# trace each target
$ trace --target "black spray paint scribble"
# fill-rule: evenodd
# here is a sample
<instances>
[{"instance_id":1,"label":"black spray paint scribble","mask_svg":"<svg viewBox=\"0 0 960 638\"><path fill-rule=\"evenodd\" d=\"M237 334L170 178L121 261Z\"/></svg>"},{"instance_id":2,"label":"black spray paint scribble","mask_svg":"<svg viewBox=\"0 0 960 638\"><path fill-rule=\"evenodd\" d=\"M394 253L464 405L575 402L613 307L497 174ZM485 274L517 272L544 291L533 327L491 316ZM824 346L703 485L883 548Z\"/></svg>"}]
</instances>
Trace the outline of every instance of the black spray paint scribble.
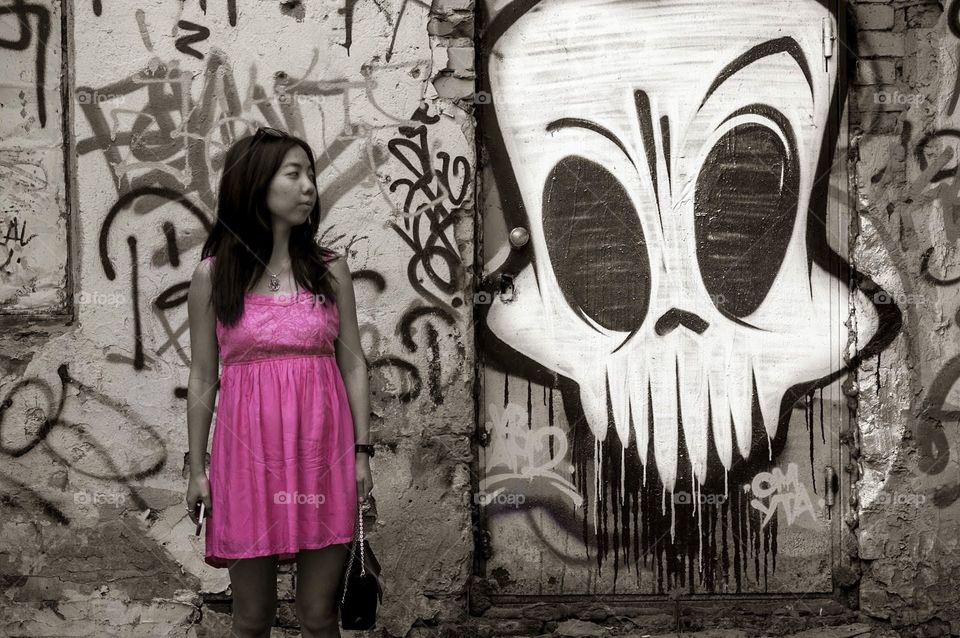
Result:
<instances>
[{"instance_id":1,"label":"black spray paint scribble","mask_svg":"<svg viewBox=\"0 0 960 638\"><path fill-rule=\"evenodd\" d=\"M460 255L451 238L457 217L447 204L455 208L462 203L469 187L471 172L467 159L462 156L452 158L444 151L437 152L436 157L440 162L439 167L434 167L429 148L427 125L435 124L440 117L428 115L421 106L412 116L412 120L421 122L420 126L403 126L398 129L401 135L388 141L389 152L406 167L413 177L396 179L389 185L392 193L404 187L403 227L394 222L389 224L413 251L407 267L408 280L413 288L436 307L443 308L452 316L464 302L458 298L448 302L427 289L420 276L421 270L437 290L446 296L458 292L464 274ZM438 273L434 264L437 259L444 263L445 273Z\"/></svg>"},{"instance_id":2,"label":"black spray paint scribble","mask_svg":"<svg viewBox=\"0 0 960 638\"><path fill-rule=\"evenodd\" d=\"M943 238L948 245L960 238L960 163L956 162L956 146L960 138L960 129L949 127L923 132L916 140L914 123L905 119L897 143L891 143L888 151L893 158L900 149L913 158L921 172L910 185L900 204L907 208L900 218L904 228L897 231L888 228L888 215L870 215L901 273L900 282L906 299L916 298L914 282L908 275L917 272L924 282L935 289L948 289L960 285L960 273L942 272L932 265L937 247L935 237L926 235L927 221L921 218L931 213L930 203L939 202L943 217ZM911 386L919 388L910 395L924 394L918 410L909 416L916 421L914 434L918 453L917 467L924 475L941 477L950 466L951 448L959 439L960 412L951 408L950 390L960 381L960 357L952 357L935 375L933 382L921 389L919 379L910 375ZM943 477L944 482L933 490L932 503L943 509L960 500L960 479ZM960 2L953 1L947 11L947 23L953 38L960 38ZM954 81L946 115L954 116L960 95L960 76ZM917 304L907 304L907 326L918 326L920 321ZM879 185L889 178L887 166L870 177L871 183ZM916 340L909 338L910 359L922 360ZM907 255L920 255L917 269L907 262ZM956 309L952 329L960 329L960 309Z\"/></svg>"},{"instance_id":3,"label":"black spray paint scribble","mask_svg":"<svg viewBox=\"0 0 960 638\"><path fill-rule=\"evenodd\" d=\"M47 44L51 36L51 15L47 8L38 4L29 4L22 0L14 0L13 5L0 7L0 18L11 15L15 18L19 28L19 36L15 39L8 39L0 38L0 49L4 49L16 51L27 51L32 44L36 50L34 56L35 62L34 71L36 87L36 98L38 117L41 127L45 127L46 121L45 75ZM35 18L36 26L32 23Z\"/></svg>"},{"instance_id":4,"label":"black spray paint scribble","mask_svg":"<svg viewBox=\"0 0 960 638\"><path fill-rule=\"evenodd\" d=\"M462 335L457 325L457 317L441 308L418 306L404 312L399 321L394 335L384 340L374 325L361 326L362 339L373 341L374 347L383 340L393 344L398 336L404 352L378 355L370 359L369 366L373 381L372 388L375 400L380 393L386 398L392 398L409 405L422 396L425 384L431 405L441 405L444 401L444 392L452 380L460 377L467 354ZM382 297L387 289L386 277L371 269L360 269L353 273L354 281L371 285L378 297ZM421 359L426 361L426 380L417 363L409 355L419 354ZM443 350L445 342L451 343L452 352ZM422 345L426 347L426 352L421 350ZM372 303L376 305L378 301L374 299Z\"/></svg>"},{"instance_id":5,"label":"black spray paint scribble","mask_svg":"<svg viewBox=\"0 0 960 638\"><path fill-rule=\"evenodd\" d=\"M386 11L380 3L374 3L380 14L382 14L387 23L392 29L390 41L384 54L385 61L390 62L393 55L397 37L404 17L411 5L417 4L425 9L430 10L430 4L421 0L401 0L399 8L394 16ZM348 57L353 43L352 39L355 13L359 0L345 0L342 8L338 9L338 13L344 17L345 41L339 45L346 49Z\"/></svg>"},{"instance_id":6,"label":"black spray paint scribble","mask_svg":"<svg viewBox=\"0 0 960 638\"><path fill-rule=\"evenodd\" d=\"M183 29L194 32L192 34L178 37L175 42L175 46L179 51L192 56L198 59L203 59L203 54L194 48L193 44L206 40L210 34L210 30L205 26L184 20L180 20L177 24L177 29Z\"/></svg>"},{"instance_id":7,"label":"black spray paint scribble","mask_svg":"<svg viewBox=\"0 0 960 638\"><path fill-rule=\"evenodd\" d=\"M342 84L303 81L270 100L262 86L252 87L257 113L244 112L231 67L222 53L213 49L208 55L201 95L195 101L190 94L193 78L170 64L98 88L80 87L86 94L142 97L141 115L125 129L112 131L111 105L93 100L80 104L94 134L77 142L80 156L100 151L119 196L102 222L99 245L101 262L108 279L113 280L117 274L113 253L117 240L126 243L125 255L135 265L138 260L136 237L118 238L111 232L118 214L126 212L145 222L154 219L165 240L163 246L149 246L146 253L151 267L179 264L180 254L194 245L180 245L177 238L200 228L208 230L215 204L215 183L222 166L223 151L236 139L251 130L247 123L259 114L270 125L298 131L303 128L300 101L283 97L337 95L350 89ZM139 278L148 275L138 266L122 266L118 269L132 272L130 299L133 306L133 357L128 361L138 372L148 364L142 340L142 308L152 308L162 320L166 311L186 302L181 283L161 293L156 300L142 300ZM326 208L370 173L363 157L348 166L320 194ZM358 139L337 139L317 155L318 173L328 167ZM188 219L170 221L168 204L178 204ZM170 338L164 347L173 347L180 353L174 328L165 326ZM373 152L374 162L385 162L386 152ZM156 218L150 215L163 207L165 213Z\"/></svg>"},{"instance_id":8,"label":"black spray paint scribble","mask_svg":"<svg viewBox=\"0 0 960 638\"><path fill-rule=\"evenodd\" d=\"M130 493L133 505L141 512L150 508L136 484L144 479L157 475L164 468L167 458L167 445L155 427L132 415L129 407L71 376L67 364L61 364L56 371L61 385L55 389L41 378L27 378L16 383L0 401L0 455L25 462L35 463L48 456L72 472L94 479L123 485ZM131 459L124 453L117 456L118 446L98 440L90 431L90 426L70 421L63 417L65 404L73 392L88 410L96 406L124 417L132 429L130 435L138 441L136 458ZM62 525L70 524L70 518L53 502L7 473L0 473L0 503L30 513L39 513ZM64 441L73 441L89 450L76 461L68 449L61 453L60 448ZM6 442L16 432L28 432L27 440L15 446ZM14 422L10 416L14 413L26 415L30 423ZM57 431L57 443L50 442L50 435Z\"/></svg>"},{"instance_id":9,"label":"black spray paint scribble","mask_svg":"<svg viewBox=\"0 0 960 638\"><path fill-rule=\"evenodd\" d=\"M227 0L226 7L230 26L236 26L237 22L237 0ZM92 9L95 16L101 16L103 11L102 0L92 0ZM207 0L199 0L199 7L205 16L207 13ZM180 0L182 5L186 0Z\"/></svg>"}]
</instances>

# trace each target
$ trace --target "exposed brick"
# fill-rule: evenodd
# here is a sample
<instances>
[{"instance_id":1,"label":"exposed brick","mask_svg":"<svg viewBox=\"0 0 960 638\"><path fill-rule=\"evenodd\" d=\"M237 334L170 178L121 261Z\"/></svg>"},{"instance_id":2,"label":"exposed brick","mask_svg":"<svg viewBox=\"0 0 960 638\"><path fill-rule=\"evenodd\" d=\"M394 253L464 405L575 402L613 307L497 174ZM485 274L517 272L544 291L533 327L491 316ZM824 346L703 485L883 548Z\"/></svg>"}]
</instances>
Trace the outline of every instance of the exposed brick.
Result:
<instances>
[{"instance_id":1,"label":"exposed brick","mask_svg":"<svg viewBox=\"0 0 960 638\"><path fill-rule=\"evenodd\" d=\"M898 33L902 33L907 29L906 18L906 10L901 7L895 10L894 25L892 31Z\"/></svg>"},{"instance_id":2,"label":"exposed brick","mask_svg":"<svg viewBox=\"0 0 960 638\"><path fill-rule=\"evenodd\" d=\"M870 625L859 623L857 624L847 625L832 627L821 627L790 635L786 638L852 638L858 636L870 635L874 628Z\"/></svg>"},{"instance_id":3,"label":"exposed brick","mask_svg":"<svg viewBox=\"0 0 960 638\"><path fill-rule=\"evenodd\" d=\"M574 637L603 636L607 634L606 628L598 624L577 619L569 619L560 623L555 632L556 636Z\"/></svg>"},{"instance_id":4,"label":"exposed brick","mask_svg":"<svg viewBox=\"0 0 960 638\"><path fill-rule=\"evenodd\" d=\"M861 85L876 84L894 84L896 81L896 62L892 59L871 59L857 61L857 74L854 82Z\"/></svg>"},{"instance_id":5,"label":"exposed brick","mask_svg":"<svg viewBox=\"0 0 960 638\"><path fill-rule=\"evenodd\" d=\"M923 5L909 6L905 8L906 24L908 28L932 28L939 22L942 12L938 4L927 4Z\"/></svg>"},{"instance_id":6,"label":"exposed brick","mask_svg":"<svg viewBox=\"0 0 960 638\"><path fill-rule=\"evenodd\" d=\"M439 95L448 99L467 99L475 93L475 86L473 80L462 79L446 76L441 76L434 79L433 84Z\"/></svg>"},{"instance_id":7,"label":"exposed brick","mask_svg":"<svg viewBox=\"0 0 960 638\"><path fill-rule=\"evenodd\" d=\"M887 32L869 31L859 32L857 37L858 48L857 53L861 58L880 57L902 57L904 54L904 40L901 35Z\"/></svg>"},{"instance_id":8,"label":"exposed brick","mask_svg":"<svg viewBox=\"0 0 960 638\"><path fill-rule=\"evenodd\" d=\"M479 621L476 626L478 635L503 636L530 635L535 635L541 632L543 628L543 624L540 620L524 619L505 619L494 621ZM430 633L429 636L435 636L437 633Z\"/></svg>"},{"instance_id":9,"label":"exposed brick","mask_svg":"<svg viewBox=\"0 0 960 638\"><path fill-rule=\"evenodd\" d=\"M475 51L473 47L447 47L448 58L447 67L458 74L467 72L472 73L474 69L474 59Z\"/></svg>"},{"instance_id":10,"label":"exposed brick","mask_svg":"<svg viewBox=\"0 0 960 638\"><path fill-rule=\"evenodd\" d=\"M281 600L294 600L294 582L292 573L282 573L278 575L277 583L278 599Z\"/></svg>"},{"instance_id":11,"label":"exposed brick","mask_svg":"<svg viewBox=\"0 0 960 638\"><path fill-rule=\"evenodd\" d=\"M861 123L861 128L865 133L874 134L888 134L893 133L897 130L900 117L899 112L873 112L866 114Z\"/></svg>"},{"instance_id":12,"label":"exposed brick","mask_svg":"<svg viewBox=\"0 0 960 638\"><path fill-rule=\"evenodd\" d=\"M299 627L299 621L297 615L295 603L290 601L279 601L277 606L276 625L280 627Z\"/></svg>"},{"instance_id":13,"label":"exposed brick","mask_svg":"<svg viewBox=\"0 0 960 638\"><path fill-rule=\"evenodd\" d=\"M855 18L857 26L860 30L888 30L893 28L895 12L893 6L875 4L864 6L858 6L855 11Z\"/></svg>"},{"instance_id":14,"label":"exposed brick","mask_svg":"<svg viewBox=\"0 0 960 638\"><path fill-rule=\"evenodd\" d=\"M901 111L907 108L909 101L913 98L913 94L908 94L898 90L897 86L885 85L873 85L855 89L857 109L863 113L876 112L882 112Z\"/></svg>"},{"instance_id":15,"label":"exposed brick","mask_svg":"<svg viewBox=\"0 0 960 638\"><path fill-rule=\"evenodd\" d=\"M447 37L451 37L455 27L446 21L432 18L427 25L427 32L432 36Z\"/></svg>"},{"instance_id":16,"label":"exposed brick","mask_svg":"<svg viewBox=\"0 0 960 638\"><path fill-rule=\"evenodd\" d=\"M430 19L427 25L427 32L431 35L446 37L460 37L473 38L473 16L465 14L454 14L447 16L435 16Z\"/></svg>"},{"instance_id":17,"label":"exposed brick","mask_svg":"<svg viewBox=\"0 0 960 638\"><path fill-rule=\"evenodd\" d=\"M473 0L439 0L436 2L432 3L432 10L438 13L469 12L474 11L475 5Z\"/></svg>"}]
</instances>

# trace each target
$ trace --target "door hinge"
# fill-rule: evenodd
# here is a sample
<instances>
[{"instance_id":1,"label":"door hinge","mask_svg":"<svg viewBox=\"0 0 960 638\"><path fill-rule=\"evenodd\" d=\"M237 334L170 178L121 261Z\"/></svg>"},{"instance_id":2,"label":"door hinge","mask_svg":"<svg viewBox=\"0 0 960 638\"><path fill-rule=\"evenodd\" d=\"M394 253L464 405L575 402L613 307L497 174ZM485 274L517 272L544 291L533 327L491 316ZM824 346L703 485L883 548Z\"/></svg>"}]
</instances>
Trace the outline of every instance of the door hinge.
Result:
<instances>
[{"instance_id":1,"label":"door hinge","mask_svg":"<svg viewBox=\"0 0 960 638\"><path fill-rule=\"evenodd\" d=\"M825 62L824 71L829 71L829 60L833 57L835 50L836 35L833 20L829 18L822 18L822 41L823 55Z\"/></svg>"}]
</instances>

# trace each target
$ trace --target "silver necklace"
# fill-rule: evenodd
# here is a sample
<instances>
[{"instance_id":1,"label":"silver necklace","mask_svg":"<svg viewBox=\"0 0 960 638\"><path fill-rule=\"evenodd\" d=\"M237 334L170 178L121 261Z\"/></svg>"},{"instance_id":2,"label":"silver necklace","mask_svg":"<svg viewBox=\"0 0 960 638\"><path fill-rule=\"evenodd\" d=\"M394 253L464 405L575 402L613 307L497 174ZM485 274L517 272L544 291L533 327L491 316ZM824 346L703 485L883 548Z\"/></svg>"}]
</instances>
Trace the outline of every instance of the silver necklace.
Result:
<instances>
[{"instance_id":1,"label":"silver necklace","mask_svg":"<svg viewBox=\"0 0 960 638\"><path fill-rule=\"evenodd\" d=\"M280 284L279 275L274 273L268 268L264 267L268 272L270 277L269 286L270 290L275 292L280 290Z\"/></svg>"}]
</instances>

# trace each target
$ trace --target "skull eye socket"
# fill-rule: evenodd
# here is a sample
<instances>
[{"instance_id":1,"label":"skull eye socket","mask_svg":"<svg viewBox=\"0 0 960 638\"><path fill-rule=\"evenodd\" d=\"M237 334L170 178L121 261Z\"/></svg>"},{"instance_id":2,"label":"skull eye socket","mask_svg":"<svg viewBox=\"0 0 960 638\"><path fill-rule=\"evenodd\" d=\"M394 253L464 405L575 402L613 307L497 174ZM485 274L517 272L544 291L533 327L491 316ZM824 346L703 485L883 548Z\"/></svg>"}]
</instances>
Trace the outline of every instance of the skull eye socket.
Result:
<instances>
[{"instance_id":1,"label":"skull eye socket","mask_svg":"<svg viewBox=\"0 0 960 638\"><path fill-rule=\"evenodd\" d=\"M637 213L624 187L612 173L599 164L579 156L568 156L559 161L549 173L543 191L543 230L552 267L565 299L574 311L586 315L603 327L615 331L631 332L641 325L648 309L651 283L649 261L644 233Z\"/></svg>"},{"instance_id":2,"label":"skull eye socket","mask_svg":"<svg viewBox=\"0 0 960 638\"><path fill-rule=\"evenodd\" d=\"M799 168L796 150L789 124L780 116L787 143L770 127L753 122L736 126L722 136L707 155L697 181L695 200L695 236L697 257L703 281L717 308L724 314L742 318L754 312L766 297L784 260L798 213Z\"/></svg>"}]
</instances>

